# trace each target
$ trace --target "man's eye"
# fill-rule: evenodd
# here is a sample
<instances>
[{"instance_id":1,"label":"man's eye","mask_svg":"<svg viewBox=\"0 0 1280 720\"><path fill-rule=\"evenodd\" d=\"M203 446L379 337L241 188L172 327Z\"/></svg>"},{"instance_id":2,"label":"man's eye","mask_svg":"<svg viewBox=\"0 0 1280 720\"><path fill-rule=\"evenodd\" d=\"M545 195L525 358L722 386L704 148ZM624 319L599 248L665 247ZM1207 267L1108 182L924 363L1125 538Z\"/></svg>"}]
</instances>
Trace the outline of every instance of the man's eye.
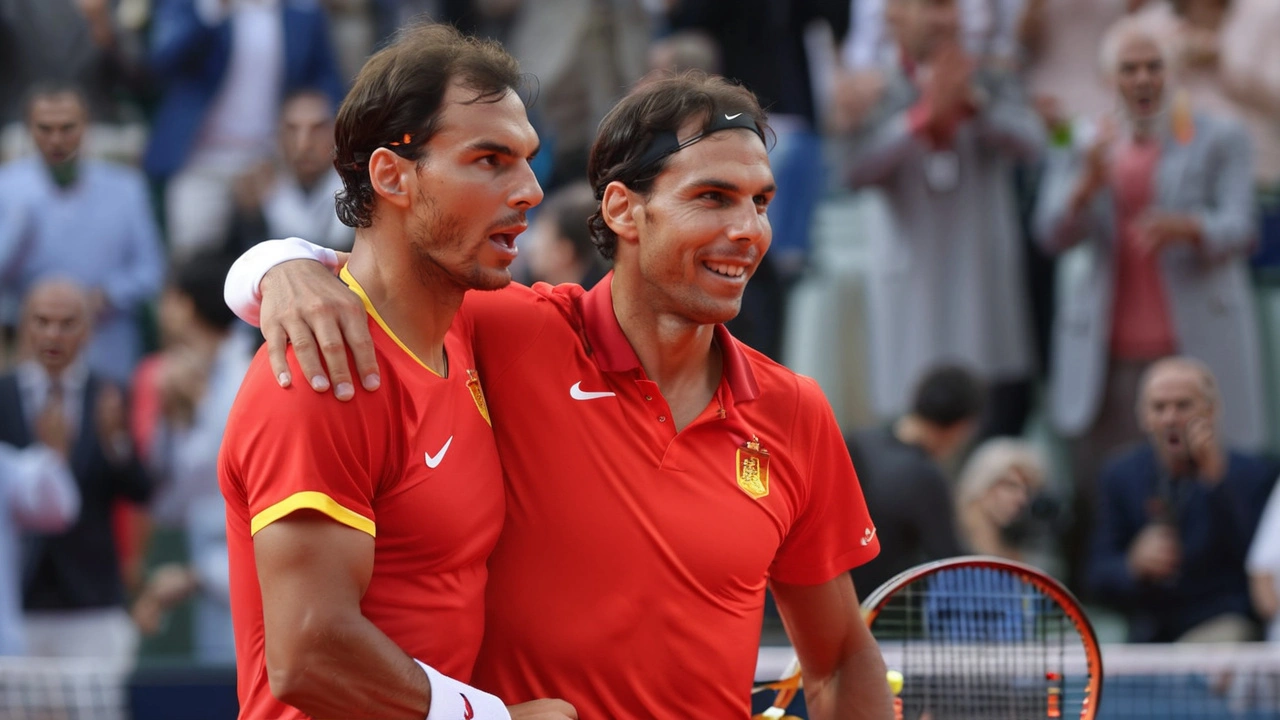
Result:
<instances>
[{"instance_id":1,"label":"man's eye","mask_svg":"<svg viewBox=\"0 0 1280 720\"><path fill-rule=\"evenodd\" d=\"M482 164L491 167L498 167L501 163L500 158L495 154L491 154L480 157L479 162Z\"/></svg>"}]
</instances>

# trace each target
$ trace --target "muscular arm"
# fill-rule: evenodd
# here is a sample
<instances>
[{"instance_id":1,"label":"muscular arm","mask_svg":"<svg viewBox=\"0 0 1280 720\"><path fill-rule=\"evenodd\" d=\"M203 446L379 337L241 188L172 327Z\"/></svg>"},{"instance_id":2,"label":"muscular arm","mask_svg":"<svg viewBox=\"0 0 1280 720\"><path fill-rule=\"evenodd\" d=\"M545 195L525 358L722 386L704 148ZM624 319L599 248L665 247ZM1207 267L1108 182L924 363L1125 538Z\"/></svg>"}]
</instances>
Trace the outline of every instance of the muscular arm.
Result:
<instances>
[{"instance_id":1,"label":"muscular arm","mask_svg":"<svg viewBox=\"0 0 1280 720\"><path fill-rule=\"evenodd\" d=\"M263 599L266 663L271 692L280 700L316 717L363 717L423 719L430 707L430 686L426 675L398 646L362 615L359 602L373 576L374 537L315 514L299 512L262 528L254 537L254 553Z\"/></svg>"},{"instance_id":2,"label":"muscular arm","mask_svg":"<svg viewBox=\"0 0 1280 720\"><path fill-rule=\"evenodd\" d=\"M809 586L772 582L771 587L785 626L802 666L805 699L810 715L815 720L882 720L892 717L892 703L886 679L886 667L877 644L861 617L854 587L847 573L843 573L824 584Z\"/></svg>"}]
</instances>

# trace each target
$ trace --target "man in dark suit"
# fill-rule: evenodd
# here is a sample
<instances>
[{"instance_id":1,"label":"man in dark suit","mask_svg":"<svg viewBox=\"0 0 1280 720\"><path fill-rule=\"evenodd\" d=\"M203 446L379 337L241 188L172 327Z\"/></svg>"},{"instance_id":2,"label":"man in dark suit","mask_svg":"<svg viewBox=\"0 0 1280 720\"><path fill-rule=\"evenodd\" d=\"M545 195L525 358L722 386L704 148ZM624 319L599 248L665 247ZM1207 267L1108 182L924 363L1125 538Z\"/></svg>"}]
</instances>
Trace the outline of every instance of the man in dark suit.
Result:
<instances>
[{"instance_id":1,"label":"man in dark suit","mask_svg":"<svg viewBox=\"0 0 1280 720\"><path fill-rule=\"evenodd\" d=\"M1277 476L1277 465L1263 458L1229 450L1221 442L1219 414L1221 407L1215 379L1205 364L1182 356L1157 361L1144 375L1138 407L1139 420L1149 441L1114 459L1100 474L1098 520L1093 536L1088 581L1097 598L1126 613L1130 642L1239 642L1253 639L1256 632L1243 563L1262 509Z\"/></svg>"},{"instance_id":2,"label":"man in dark suit","mask_svg":"<svg viewBox=\"0 0 1280 720\"><path fill-rule=\"evenodd\" d=\"M122 392L90 373L81 354L90 331L89 297L84 289L68 280L55 279L38 282L25 299L20 329L24 358L12 372L0 377L0 441L21 448L33 443L36 426L47 413L62 413L73 431L68 460L83 502L78 520L63 532L26 536L22 560L23 602L29 654L48 656L92 656L126 663L133 657L137 636L124 606L125 592L112 531L111 508L117 497L145 503L151 486L134 452L128 432Z\"/></svg>"}]
</instances>

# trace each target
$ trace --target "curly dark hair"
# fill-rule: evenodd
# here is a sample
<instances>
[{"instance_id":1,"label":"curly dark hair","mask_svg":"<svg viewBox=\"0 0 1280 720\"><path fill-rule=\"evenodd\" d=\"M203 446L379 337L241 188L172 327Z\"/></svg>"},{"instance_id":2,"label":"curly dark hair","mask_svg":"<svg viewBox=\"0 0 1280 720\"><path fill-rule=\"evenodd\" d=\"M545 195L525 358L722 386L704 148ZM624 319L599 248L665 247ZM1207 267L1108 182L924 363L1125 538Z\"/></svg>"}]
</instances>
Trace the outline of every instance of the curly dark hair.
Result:
<instances>
[{"instance_id":1,"label":"curly dark hair","mask_svg":"<svg viewBox=\"0 0 1280 720\"><path fill-rule=\"evenodd\" d=\"M599 205L606 187L613 181L622 182L631 190L647 197L652 190L654 182L666 167L669 154L651 162L644 157L656 137L664 133L675 133L692 119L701 118L703 132L709 127L716 113L744 113L753 120L762 137L770 133L765 114L754 94L745 88L722 77L692 70L644 83L627 95L602 121L589 157L588 178L597 200L596 212L589 219L593 242L603 258L613 260L619 238L604 221Z\"/></svg>"},{"instance_id":2,"label":"curly dark hair","mask_svg":"<svg viewBox=\"0 0 1280 720\"><path fill-rule=\"evenodd\" d=\"M335 120L335 165L345 187L337 196L337 215L343 223L354 228L370 227L374 216L375 196L368 170L368 159L377 148L386 147L404 158L423 161L426 145L438 130L445 94L455 79L477 94L470 102L497 102L509 92L520 90L523 80L517 61L496 42L469 37L448 25L421 23L402 28L392 43L372 56L361 69Z\"/></svg>"}]
</instances>

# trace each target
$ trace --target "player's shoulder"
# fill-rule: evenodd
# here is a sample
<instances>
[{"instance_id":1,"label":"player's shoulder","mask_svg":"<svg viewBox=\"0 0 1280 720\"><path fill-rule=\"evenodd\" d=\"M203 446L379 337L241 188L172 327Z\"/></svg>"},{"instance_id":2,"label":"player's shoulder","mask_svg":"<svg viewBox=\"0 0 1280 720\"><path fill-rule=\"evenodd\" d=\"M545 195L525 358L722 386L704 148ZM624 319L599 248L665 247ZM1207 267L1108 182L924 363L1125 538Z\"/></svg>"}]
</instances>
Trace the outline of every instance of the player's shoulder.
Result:
<instances>
[{"instance_id":1,"label":"player's shoulder","mask_svg":"<svg viewBox=\"0 0 1280 720\"><path fill-rule=\"evenodd\" d=\"M568 283L554 286L543 282L531 284L512 283L501 289L493 291L471 291L466 294L462 308L463 313L491 312L504 313L541 313L554 312L571 305L585 293L584 289L579 285Z\"/></svg>"},{"instance_id":2,"label":"player's shoulder","mask_svg":"<svg viewBox=\"0 0 1280 720\"><path fill-rule=\"evenodd\" d=\"M565 325L576 328L580 323L580 301L586 291L576 284L550 285L546 283L536 283L530 286L513 283L502 290L487 292L468 291L459 315L459 325L464 332L471 332L481 345L490 345L496 341L506 344L520 344L540 335L549 326Z\"/></svg>"},{"instance_id":3,"label":"player's shoulder","mask_svg":"<svg viewBox=\"0 0 1280 720\"><path fill-rule=\"evenodd\" d=\"M285 433L296 431L301 428L338 423L355 427L365 427L376 421L379 411L392 401L400 389L395 362L390 362L386 352L375 341L375 351L378 357L381 386L377 391L367 392L358 388L353 399L344 402L338 400L331 391L317 392L310 387L291 346L285 351L291 376L290 386L282 387L272 369L265 344L256 354L248 366L228 422L228 432L246 424L250 426L273 425Z\"/></svg>"},{"instance_id":4,"label":"player's shoulder","mask_svg":"<svg viewBox=\"0 0 1280 720\"><path fill-rule=\"evenodd\" d=\"M803 405L817 404L827 405L826 398L816 381L809 377L797 373L759 351L734 338L736 344L754 375L761 398L774 403L795 403Z\"/></svg>"}]
</instances>

